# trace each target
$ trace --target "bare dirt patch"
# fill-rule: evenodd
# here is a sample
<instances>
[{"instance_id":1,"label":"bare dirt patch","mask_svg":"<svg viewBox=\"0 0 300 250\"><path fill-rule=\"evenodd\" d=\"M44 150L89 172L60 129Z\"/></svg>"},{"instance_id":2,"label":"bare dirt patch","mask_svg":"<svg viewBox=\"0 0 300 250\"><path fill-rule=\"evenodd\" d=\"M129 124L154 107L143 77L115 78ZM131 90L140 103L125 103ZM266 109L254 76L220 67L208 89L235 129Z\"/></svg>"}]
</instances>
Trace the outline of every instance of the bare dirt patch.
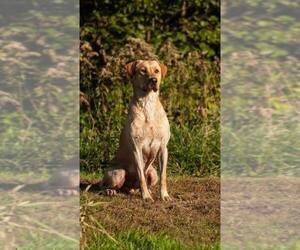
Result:
<instances>
[{"instance_id":1,"label":"bare dirt patch","mask_svg":"<svg viewBox=\"0 0 300 250\"><path fill-rule=\"evenodd\" d=\"M85 223L90 224L94 223L88 219L90 215L103 226L107 232L113 235L121 232L135 230L144 231L152 233L164 233L180 241L185 245L194 246L202 244L209 244L218 242L220 238L220 185L219 178L174 177L169 179L169 192L173 199L171 202L161 202L158 196L158 189L152 190L155 203L146 203L142 201L139 194L129 196L121 193L114 197L109 197L102 195L94 186L87 191L81 191L81 205L85 215ZM94 182L90 180L82 180L82 186ZM88 241L90 236L87 230L82 236ZM99 206L86 206L86 204L97 204L98 201Z\"/></svg>"}]
</instances>

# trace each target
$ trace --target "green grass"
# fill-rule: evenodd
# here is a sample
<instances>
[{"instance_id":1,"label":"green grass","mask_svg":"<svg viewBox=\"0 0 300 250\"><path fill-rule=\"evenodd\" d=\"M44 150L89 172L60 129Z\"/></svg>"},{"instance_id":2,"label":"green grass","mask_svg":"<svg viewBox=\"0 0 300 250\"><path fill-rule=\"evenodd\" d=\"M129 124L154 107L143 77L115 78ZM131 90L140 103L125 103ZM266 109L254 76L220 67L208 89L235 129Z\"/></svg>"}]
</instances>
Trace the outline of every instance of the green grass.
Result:
<instances>
[{"instance_id":1,"label":"green grass","mask_svg":"<svg viewBox=\"0 0 300 250\"><path fill-rule=\"evenodd\" d=\"M102 171L97 171L89 172L85 170L81 170L80 173L80 178L82 182L82 180L87 181L91 181L93 182L99 180L103 175Z\"/></svg>"},{"instance_id":2,"label":"green grass","mask_svg":"<svg viewBox=\"0 0 300 250\"><path fill-rule=\"evenodd\" d=\"M160 234L152 234L145 232L130 231L118 234L115 238L116 242L102 234L97 234L95 233L91 241L93 242L85 249L90 250L96 250L100 249L105 250L124 250L122 249L131 250L193 250L189 247L184 245L178 241L173 239L166 235ZM219 244L214 244L208 245L197 246L192 249L202 250L216 250L220 249Z\"/></svg>"},{"instance_id":3,"label":"green grass","mask_svg":"<svg viewBox=\"0 0 300 250\"><path fill-rule=\"evenodd\" d=\"M220 145L219 137L220 139L219 122L214 121L209 124L199 124L192 127L187 126L173 125L171 128L171 139L169 145L169 162L168 167L170 172L176 174L186 174L198 176L218 176L220 169Z\"/></svg>"}]
</instances>

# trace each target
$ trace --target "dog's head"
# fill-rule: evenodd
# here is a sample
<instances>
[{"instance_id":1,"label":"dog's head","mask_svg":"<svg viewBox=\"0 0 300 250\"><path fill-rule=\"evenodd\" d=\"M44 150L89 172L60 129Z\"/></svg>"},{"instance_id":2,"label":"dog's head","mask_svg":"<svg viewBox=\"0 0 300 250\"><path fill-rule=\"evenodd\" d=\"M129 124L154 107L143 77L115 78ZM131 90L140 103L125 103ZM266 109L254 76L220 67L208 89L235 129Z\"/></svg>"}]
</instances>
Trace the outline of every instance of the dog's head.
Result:
<instances>
[{"instance_id":1,"label":"dog's head","mask_svg":"<svg viewBox=\"0 0 300 250\"><path fill-rule=\"evenodd\" d=\"M153 91L155 92L159 90L159 88L161 81L165 76L167 71L167 68L164 64L160 64L160 63L154 60L137 60L126 65L126 70L128 74L129 74L132 80L135 89L136 88L143 90L141 91L148 92Z\"/></svg>"}]
</instances>

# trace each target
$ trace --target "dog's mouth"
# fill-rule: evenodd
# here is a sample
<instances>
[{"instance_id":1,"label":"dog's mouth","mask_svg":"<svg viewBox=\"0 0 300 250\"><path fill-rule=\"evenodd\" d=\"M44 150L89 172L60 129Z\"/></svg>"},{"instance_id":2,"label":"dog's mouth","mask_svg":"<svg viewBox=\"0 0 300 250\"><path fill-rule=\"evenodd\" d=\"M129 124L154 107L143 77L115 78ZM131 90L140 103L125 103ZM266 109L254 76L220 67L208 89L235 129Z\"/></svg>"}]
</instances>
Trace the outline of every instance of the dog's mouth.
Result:
<instances>
[{"instance_id":1,"label":"dog's mouth","mask_svg":"<svg viewBox=\"0 0 300 250\"><path fill-rule=\"evenodd\" d=\"M152 90L155 92L159 91L158 90L158 89L157 85L153 86L152 85Z\"/></svg>"},{"instance_id":2,"label":"dog's mouth","mask_svg":"<svg viewBox=\"0 0 300 250\"><path fill-rule=\"evenodd\" d=\"M158 91L158 87L157 84L149 82L151 83L147 84L147 86L144 86L146 87L142 89L146 92L150 92L152 89L155 93L156 92Z\"/></svg>"}]
</instances>

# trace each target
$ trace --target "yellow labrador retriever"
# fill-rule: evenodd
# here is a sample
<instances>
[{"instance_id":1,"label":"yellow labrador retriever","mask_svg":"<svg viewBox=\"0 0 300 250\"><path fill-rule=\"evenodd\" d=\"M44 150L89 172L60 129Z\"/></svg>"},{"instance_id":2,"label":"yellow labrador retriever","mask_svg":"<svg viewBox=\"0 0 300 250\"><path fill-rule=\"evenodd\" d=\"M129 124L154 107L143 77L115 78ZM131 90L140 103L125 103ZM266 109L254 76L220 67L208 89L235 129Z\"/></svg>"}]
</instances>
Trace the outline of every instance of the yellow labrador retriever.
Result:
<instances>
[{"instance_id":1,"label":"yellow labrador retriever","mask_svg":"<svg viewBox=\"0 0 300 250\"><path fill-rule=\"evenodd\" d=\"M126 65L126 69L132 81L134 93L129 107L128 116L120 137L120 144L115 158L112 163L112 167L105 172L102 184L106 189L108 195L114 195L119 188L131 193L140 188L143 200L148 200L153 201L150 193L149 188L157 184L158 178L156 171L151 164L158 158L160 173L160 195L162 200L166 201L171 200L168 194L166 180L166 172L168 156L167 146L170 136L170 129L167 117L159 98L159 89L162 79L166 76L167 68L165 65L155 61L137 60Z\"/></svg>"}]
</instances>

